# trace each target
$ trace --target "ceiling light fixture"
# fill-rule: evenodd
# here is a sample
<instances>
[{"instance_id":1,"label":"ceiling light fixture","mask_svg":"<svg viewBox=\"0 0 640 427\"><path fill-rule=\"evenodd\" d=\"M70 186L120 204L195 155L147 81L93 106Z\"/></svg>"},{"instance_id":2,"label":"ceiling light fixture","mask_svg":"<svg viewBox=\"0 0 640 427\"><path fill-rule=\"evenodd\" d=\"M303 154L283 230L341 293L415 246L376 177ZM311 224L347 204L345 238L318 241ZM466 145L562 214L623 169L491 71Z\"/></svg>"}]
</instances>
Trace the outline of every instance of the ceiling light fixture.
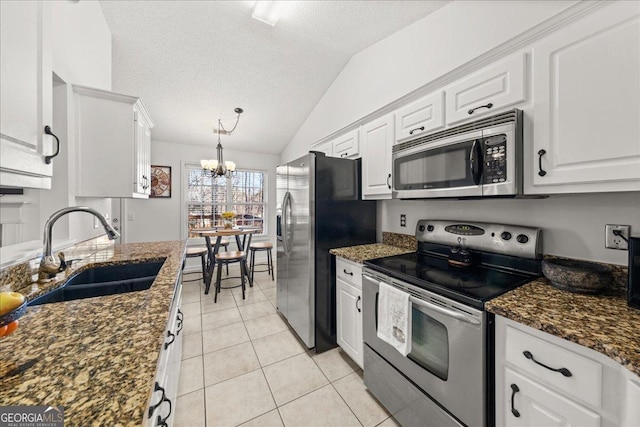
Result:
<instances>
[{"instance_id":1,"label":"ceiling light fixture","mask_svg":"<svg viewBox=\"0 0 640 427\"><path fill-rule=\"evenodd\" d=\"M209 159L211 160L204 159L200 161L201 167L205 170L210 171L212 177L223 176L229 179L236 170L236 164L231 161L224 161L223 156L223 149L220 136L221 134L230 135L237 127L241 113L243 113L243 109L238 107L233 110L237 113L237 119L235 124L231 130L227 131L222 124L221 119L218 119L218 128L213 130L213 132L218 134L218 143L216 147L217 155L217 159Z\"/></svg>"},{"instance_id":2,"label":"ceiling light fixture","mask_svg":"<svg viewBox=\"0 0 640 427\"><path fill-rule=\"evenodd\" d=\"M287 1L278 1L258 0L255 4L252 14L253 18L270 25L274 26L280 18L285 8Z\"/></svg>"}]
</instances>

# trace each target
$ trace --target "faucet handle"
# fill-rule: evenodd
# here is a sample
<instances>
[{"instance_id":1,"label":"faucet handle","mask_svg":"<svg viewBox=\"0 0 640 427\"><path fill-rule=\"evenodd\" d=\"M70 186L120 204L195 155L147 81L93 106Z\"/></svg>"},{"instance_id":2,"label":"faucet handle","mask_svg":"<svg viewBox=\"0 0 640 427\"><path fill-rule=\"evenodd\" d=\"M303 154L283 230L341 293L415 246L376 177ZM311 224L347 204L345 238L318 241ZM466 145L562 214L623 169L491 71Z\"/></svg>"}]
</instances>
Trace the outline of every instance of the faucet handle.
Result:
<instances>
[{"instance_id":1,"label":"faucet handle","mask_svg":"<svg viewBox=\"0 0 640 427\"><path fill-rule=\"evenodd\" d=\"M66 261L65 262L65 257L64 252L59 252L58 255L59 260L60 258L60 263L58 269L58 271L63 271L70 267L71 262L70 261L68 265Z\"/></svg>"}]
</instances>

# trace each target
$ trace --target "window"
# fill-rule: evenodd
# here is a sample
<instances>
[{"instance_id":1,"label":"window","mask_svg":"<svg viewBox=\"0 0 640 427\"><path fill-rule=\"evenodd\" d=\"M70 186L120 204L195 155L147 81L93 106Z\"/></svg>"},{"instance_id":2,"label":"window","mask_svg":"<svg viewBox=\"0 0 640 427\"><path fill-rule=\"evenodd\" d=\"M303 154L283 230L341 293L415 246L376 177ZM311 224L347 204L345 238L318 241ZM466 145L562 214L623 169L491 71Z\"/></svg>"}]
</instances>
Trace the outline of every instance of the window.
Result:
<instances>
[{"instance_id":1,"label":"window","mask_svg":"<svg viewBox=\"0 0 640 427\"><path fill-rule=\"evenodd\" d=\"M260 227L258 234L267 234L264 225L264 219L266 215L265 190L266 186L266 172L253 170L237 170L231 179L220 177L212 178L210 172L202 169L197 165L186 165L186 171L187 187L186 185L187 226L188 238L194 238L199 237L190 231L195 228L206 228L222 224L222 212L230 211L235 214L235 223L239 226L251 226Z\"/></svg>"}]
</instances>

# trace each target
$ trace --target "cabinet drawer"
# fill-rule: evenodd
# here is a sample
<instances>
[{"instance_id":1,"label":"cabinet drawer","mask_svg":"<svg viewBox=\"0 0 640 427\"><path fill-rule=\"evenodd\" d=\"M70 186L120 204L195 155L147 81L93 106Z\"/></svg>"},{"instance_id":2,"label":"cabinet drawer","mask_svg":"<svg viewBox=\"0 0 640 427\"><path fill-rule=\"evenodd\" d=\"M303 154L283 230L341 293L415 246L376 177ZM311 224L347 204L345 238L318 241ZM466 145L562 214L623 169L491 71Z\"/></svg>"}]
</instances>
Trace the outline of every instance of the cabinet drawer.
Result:
<instances>
[{"instance_id":1,"label":"cabinet drawer","mask_svg":"<svg viewBox=\"0 0 640 427\"><path fill-rule=\"evenodd\" d=\"M504 398L508 399L502 406L504 412L503 417L505 427L528 426L545 426L600 427L603 423L600 415L543 386L516 372L505 368L505 384L501 386L507 391Z\"/></svg>"},{"instance_id":2,"label":"cabinet drawer","mask_svg":"<svg viewBox=\"0 0 640 427\"><path fill-rule=\"evenodd\" d=\"M354 285L357 289L362 290L362 265L355 263L340 257L336 257L336 277L350 284Z\"/></svg>"},{"instance_id":3,"label":"cabinet drawer","mask_svg":"<svg viewBox=\"0 0 640 427\"><path fill-rule=\"evenodd\" d=\"M356 129L332 141L332 153L333 157L348 158L356 158L360 155L359 146L359 129Z\"/></svg>"},{"instance_id":4,"label":"cabinet drawer","mask_svg":"<svg viewBox=\"0 0 640 427\"><path fill-rule=\"evenodd\" d=\"M453 84L446 89L446 113L447 125L467 119L492 113L505 107L513 105L525 100L525 54L518 54L505 60L492 65Z\"/></svg>"},{"instance_id":5,"label":"cabinet drawer","mask_svg":"<svg viewBox=\"0 0 640 427\"><path fill-rule=\"evenodd\" d=\"M532 376L536 381L540 381L553 387L569 396L577 398L595 407L601 407L602 372L603 366L599 363L570 351L546 340L540 339L507 325L505 343L505 361ZM561 372L563 368L568 371Z\"/></svg>"}]
</instances>

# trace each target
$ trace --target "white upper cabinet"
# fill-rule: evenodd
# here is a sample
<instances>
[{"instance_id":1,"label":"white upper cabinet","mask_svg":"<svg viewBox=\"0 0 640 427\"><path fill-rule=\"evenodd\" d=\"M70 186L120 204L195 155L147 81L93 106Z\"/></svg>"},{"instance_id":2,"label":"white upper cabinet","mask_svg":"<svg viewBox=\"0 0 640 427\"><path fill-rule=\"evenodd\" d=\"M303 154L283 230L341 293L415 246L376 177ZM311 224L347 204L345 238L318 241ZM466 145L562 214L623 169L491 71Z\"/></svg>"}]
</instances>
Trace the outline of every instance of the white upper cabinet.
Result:
<instances>
[{"instance_id":1,"label":"white upper cabinet","mask_svg":"<svg viewBox=\"0 0 640 427\"><path fill-rule=\"evenodd\" d=\"M57 150L53 137L45 134L44 129L52 124L52 80L51 43L51 6L50 2L30 1L1 1L0 7L0 185L7 186L51 189L52 163L45 163L45 156L52 154Z\"/></svg>"},{"instance_id":2,"label":"white upper cabinet","mask_svg":"<svg viewBox=\"0 0 640 427\"><path fill-rule=\"evenodd\" d=\"M79 175L77 185L77 196L92 197L145 198L150 194L151 181L150 170L150 130L153 124L140 98L123 95L101 90L74 85L75 128L78 145L78 165Z\"/></svg>"},{"instance_id":3,"label":"white upper cabinet","mask_svg":"<svg viewBox=\"0 0 640 427\"><path fill-rule=\"evenodd\" d=\"M315 145L311 147L311 151L323 152L325 155L329 157L333 157L333 149L331 141L326 141Z\"/></svg>"},{"instance_id":4,"label":"white upper cabinet","mask_svg":"<svg viewBox=\"0 0 640 427\"><path fill-rule=\"evenodd\" d=\"M396 124L395 135L396 142L402 142L444 127L444 91L439 91L435 93L430 94L395 111Z\"/></svg>"},{"instance_id":5,"label":"white upper cabinet","mask_svg":"<svg viewBox=\"0 0 640 427\"><path fill-rule=\"evenodd\" d=\"M621 1L610 3L556 31L533 45L534 106L533 123L533 149L529 163L532 185L524 189L528 193L564 193L614 191L640 191L640 1Z\"/></svg>"},{"instance_id":6,"label":"white upper cabinet","mask_svg":"<svg viewBox=\"0 0 640 427\"><path fill-rule=\"evenodd\" d=\"M348 158L352 159L360 157L359 142L359 128L331 140L332 152L332 157Z\"/></svg>"},{"instance_id":7,"label":"white upper cabinet","mask_svg":"<svg viewBox=\"0 0 640 427\"><path fill-rule=\"evenodd\" d=\"M362 126L361 130L362 142L362 195L363 199L390 199L392 194L392 148L395 139L394 126L394 114L389 114Z\"/></svg>"},{"instance_id":8,"label":"white upper cabinet","mask_svg":"<svg viewBox=\"0 0 640 427\"><path fill-rule=\"evenodd\" d=\"M488 114L516 104L525 100L526 95L525 88L525 72L526 54L520 53L499 61L468 76L457 81L446 88L446 124L453 124L468 119Z\"/></svg>"}]
</instances>

